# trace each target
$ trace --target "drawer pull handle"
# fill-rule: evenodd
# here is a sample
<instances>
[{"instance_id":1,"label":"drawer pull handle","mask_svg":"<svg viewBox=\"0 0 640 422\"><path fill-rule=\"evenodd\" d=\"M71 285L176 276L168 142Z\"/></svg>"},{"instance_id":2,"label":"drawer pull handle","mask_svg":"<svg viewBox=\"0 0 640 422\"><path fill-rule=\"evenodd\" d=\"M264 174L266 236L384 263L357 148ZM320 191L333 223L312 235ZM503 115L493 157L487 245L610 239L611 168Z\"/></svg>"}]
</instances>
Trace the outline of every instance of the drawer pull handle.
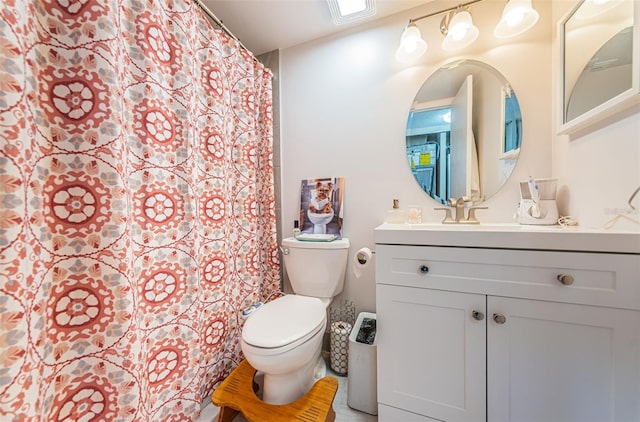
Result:
<instances>
[{"instance_id":1,"label":"drawer pull handle","mask_svg":"<svg viewBox=\"0 0 640 422\"><path fill-rule=\"evenodd\" d=\"M564 274L559 274L557 277L558 281L564 285L569 285L573 284L574 280L573 276L566 274L562 273Z\"/></svg>"},{"instance_id":2,"label":"drawer pull handle","mask_svg":"<svg viewBox=\"0 0 640 422\"><path fill-rule=\"evenodd\" d=\"M420 273L425 274L429 272L429 267L425 265L421 265L419 268Z\"/></svg>"},{"instance_id":3,"label":"drawer pull handle","mask_svg":"<svg viewBox=\"0 0 640 422\"><path fill-rule=\"evenodd\" d=\"M493 320L498 324L504 324L506 321L506 317L502 314L498 313L494 313L493 316Z\"/></svg>"},{"instance_id":4,"label":"drawer pull handle","mask_svg":"<svg viewBox=\"0 0 640 422\"><path fill-rule=\"evenodd\" d=\"M479 321L483 320L485 316L483 312L478 311L474 310L473 312L472 310L472 317L475 319Z\"/></svg>"}]
</instances>

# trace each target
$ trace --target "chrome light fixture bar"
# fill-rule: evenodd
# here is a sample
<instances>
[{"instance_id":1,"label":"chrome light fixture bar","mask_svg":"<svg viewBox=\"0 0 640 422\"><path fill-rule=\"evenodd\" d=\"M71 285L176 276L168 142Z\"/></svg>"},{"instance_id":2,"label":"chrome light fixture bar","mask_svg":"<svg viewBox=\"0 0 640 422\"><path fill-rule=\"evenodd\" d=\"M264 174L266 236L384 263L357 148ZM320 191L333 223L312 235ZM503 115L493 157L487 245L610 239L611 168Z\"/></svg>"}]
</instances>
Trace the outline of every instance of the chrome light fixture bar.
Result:
<instances>
[{"instance_id":1,"label":"chrome light fixture bar","mask_svg":"<svg viewBox=\"0 0 640 422\"><path fill-rule=\"evenodd\" d=\"M466 47L475 41L479 35L479 30L473 23L469 6L485 0L473 0L454 7L425 15L417 18L410 19L401 36L400 46L396 52L396 59L401 62L408 63L420 57L427 49L427 44L422 37L416 22L434 16L445 14L440 25L440 31L445 37L442 43L442 49L449 51L455 51ZM538 21L539 15L533 8L530 0L508 0L503 11L502 17L493 34L499 38L506 38L518 35L531 28Z\"/></svg>"}]
</instances>

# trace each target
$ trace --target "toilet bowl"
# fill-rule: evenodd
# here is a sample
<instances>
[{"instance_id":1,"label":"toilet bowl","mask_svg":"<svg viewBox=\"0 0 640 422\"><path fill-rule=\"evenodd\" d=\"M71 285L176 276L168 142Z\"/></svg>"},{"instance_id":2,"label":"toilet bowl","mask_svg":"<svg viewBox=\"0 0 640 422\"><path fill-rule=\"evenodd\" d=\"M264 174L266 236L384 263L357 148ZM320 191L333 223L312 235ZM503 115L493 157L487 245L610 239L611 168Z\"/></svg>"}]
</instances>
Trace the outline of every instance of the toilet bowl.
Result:
<instances>
[{"instance_id":1,"label":"toilet bowl","mask_svg":"<svg viewBox=\"0 0 640 422\"><path fill-rule=\"evenodd\" d=\"M334 215L333 209L330 213L325 214L321 213L313 213L309 210L307 213L309 219L314 226L313 233L320 234L326 234L326 225L333 219Z\"/></svg>"},{"instance_id":2,"label":"toilet bowl","mask_svg":"<svg viewBox=\"0 0 640 422\"><path fill-rule=\"evenodd\" d=\"M282 239L283 259L292 289L295 294L289 294L262 305L250 313L244 324L240 344L246 360L263 375L262 388L262 400L272 404L284 404L292 402L303 396L317 380L325 375L325 364L321 354L323 339L327 324L327 308L335 296L343 290L345 272L348 259L349 240L344 238L326 242L301 241L294 238Z\"/></svg>"},{"instance_id":3,"label":"toilet bowl","mask_svg":"<svg viewBox=\"0 0 640 422\"><path fill-rule=\"evenodd\" d=\"M263 401L273 404L286 404L294 401L306 393L317 379L325 375L325 363L320 355L324 332L327 324L325 303L318 298L291 294L276 299L262 306L250 315L242 330L241 347L246 359L255 369L264 373L263 384Z\"/></svg>"}]
</instances>

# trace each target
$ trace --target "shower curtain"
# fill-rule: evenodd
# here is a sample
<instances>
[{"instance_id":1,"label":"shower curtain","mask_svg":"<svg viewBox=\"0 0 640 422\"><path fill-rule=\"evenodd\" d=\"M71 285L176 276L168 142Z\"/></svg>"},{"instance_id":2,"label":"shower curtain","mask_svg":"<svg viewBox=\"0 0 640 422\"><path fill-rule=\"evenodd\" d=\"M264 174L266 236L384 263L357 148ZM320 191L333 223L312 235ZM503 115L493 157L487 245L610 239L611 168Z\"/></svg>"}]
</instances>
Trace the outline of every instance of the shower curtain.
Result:
<instances>
[{"instance_id":1,"label":"shower curtain","mask_svg":"<svg viewBox=\"0 0 640 422\"><path fill-rule=\"evenodd\" d=\"M59 421L193 421L217 384L238 364L242 308L279 292L279 261L276 241L272 161L271 73L227 35L213 28L189 0L28 0L2 0L0 14L0 420Z\"/></svg>"}]
</instances>

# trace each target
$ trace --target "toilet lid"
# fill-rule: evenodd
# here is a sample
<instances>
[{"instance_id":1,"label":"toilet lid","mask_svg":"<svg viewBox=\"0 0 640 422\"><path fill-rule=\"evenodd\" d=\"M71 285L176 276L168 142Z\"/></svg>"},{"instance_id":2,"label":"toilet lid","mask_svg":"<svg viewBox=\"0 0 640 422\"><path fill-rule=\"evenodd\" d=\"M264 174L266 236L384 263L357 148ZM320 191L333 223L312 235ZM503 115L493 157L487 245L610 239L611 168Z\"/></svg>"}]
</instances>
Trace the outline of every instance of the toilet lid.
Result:
<instances>
[{"instance_id":1,"label":"toilet lid","mask_svg":"<svg viewBox=\"0 0 640 422\"><path fill-rule=\"evenodd\" d=\"M316 333L325 323L326 309L321 300L317 298L290 294L279 298L265 304L252 313L245 323L242 333L243 341L255 347L266 348L277 348L285 346L302 338Z\"/></svg>"}]
</instances>

